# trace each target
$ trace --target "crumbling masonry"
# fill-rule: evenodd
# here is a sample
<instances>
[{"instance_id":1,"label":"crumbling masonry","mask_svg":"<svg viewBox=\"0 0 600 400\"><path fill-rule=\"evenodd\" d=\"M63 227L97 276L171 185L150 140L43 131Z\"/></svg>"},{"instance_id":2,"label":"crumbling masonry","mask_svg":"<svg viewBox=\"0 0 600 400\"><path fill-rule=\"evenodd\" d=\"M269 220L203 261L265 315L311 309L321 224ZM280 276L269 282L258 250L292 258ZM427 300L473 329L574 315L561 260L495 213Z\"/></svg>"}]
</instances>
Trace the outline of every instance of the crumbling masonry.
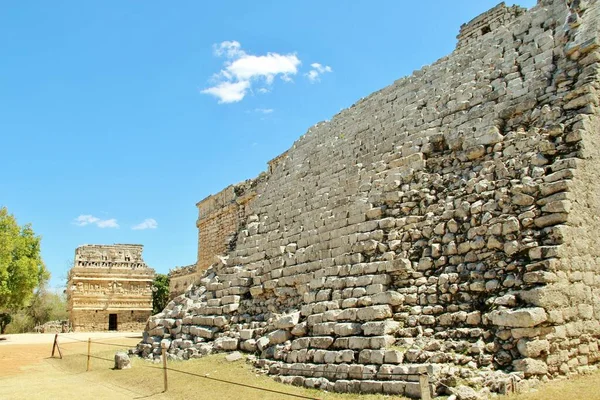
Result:
<instances>
[{"instance_id":1,"label":"crumbling masonry","mask_svg":"<svg viewBox=\"0 0 600 400\"><path fill-rule=\"evenodd\" d=\"M499 393L524 388L538 380L579 372L598 362L600 330L600 246L596 245L600 226L599 171L600 1L541 0L529 10L502 4L462 26L456 51L358 102L329 121L315 125L258 179L229 189L210 211L227 213L245 195L249 199L224 231L209 238L217 243L198 258L209 266L192 290L174 299L163 312L150 319L145 339L137 348L144 357L159 357L161 341L167 344L172 357L187 359L214 351L239 349L259 355L257 363L283 382L345 392L379 392L418 396L414 377L402 375L428 369L434 392L443 393L461 382Z\"/></svg>"}]
</instances>

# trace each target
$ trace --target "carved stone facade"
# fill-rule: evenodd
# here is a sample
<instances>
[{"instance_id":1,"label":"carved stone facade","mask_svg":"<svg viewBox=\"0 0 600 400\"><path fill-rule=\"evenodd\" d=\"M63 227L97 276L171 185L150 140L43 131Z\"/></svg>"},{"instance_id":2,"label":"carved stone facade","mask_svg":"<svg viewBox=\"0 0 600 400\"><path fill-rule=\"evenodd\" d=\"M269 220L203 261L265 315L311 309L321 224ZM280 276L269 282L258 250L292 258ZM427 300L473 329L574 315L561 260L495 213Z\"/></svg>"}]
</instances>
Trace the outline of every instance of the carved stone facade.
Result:
<instances>
[{"instance_id":1,"label":"carved stone facade","mask_svg":"<svg viewBox=\"0 0 600 400\"><path fill-rule=\"evenodd\" d=\"M84 245L77 248L75 252L74 267L69 271L67 290L69 318L74 330L79 331L96 331L117 330L130 331L143 330L147 320L152 315L152 282L155 274L154 270L148 267L142 257L143 246L131 244L116 244L114 245Z\"/></svg>"}]
</instances>

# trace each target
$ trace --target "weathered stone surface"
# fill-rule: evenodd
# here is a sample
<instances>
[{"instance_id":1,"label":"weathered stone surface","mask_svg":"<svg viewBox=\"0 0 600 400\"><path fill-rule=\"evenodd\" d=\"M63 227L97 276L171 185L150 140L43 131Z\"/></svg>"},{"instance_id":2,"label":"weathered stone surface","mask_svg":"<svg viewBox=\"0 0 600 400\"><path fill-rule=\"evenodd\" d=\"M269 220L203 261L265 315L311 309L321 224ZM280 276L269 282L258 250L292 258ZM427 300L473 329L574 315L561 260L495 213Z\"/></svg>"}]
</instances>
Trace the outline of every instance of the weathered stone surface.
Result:
<instances>
[{"instance_id":1,"label":"weathered stone surface","mask_svg":"<svg viewBox=\"0 0 600 400\"><path fill-rule=\"evenodd\" d=\"M530 10L501 4L462 26L454 53L367 97L327 121L314 125L285 153L270 162L268 170L256 178L232 186L198 203L199 251L193 286L149 321L147 334L137 353L157 360L160 340L168 340L170 357L181 359L198 357L233 339L243 351L257 352L256 365L289 384L354 393L373 391L419 397L419 375L427 372L438 389L464 384L478 387L479 395L528 387L527 381L571 374L598 362L600 263L596 234L600 231L598 185L600 115L597 88L600 81L600 46L596 37L600 1L543 0ZM466 388L456 398L474 396Z\"/></svg>"},{"instance_id":2,"label":"weathered stone surface","mask_svg":"<svg viewBox=\"0 0 600 400\"><path fill-rule=\"evenodd\" d=\"M492 311L489 315L493 324L495 325L511 327L522 327L524 328L533 327L547 320L547 316L546 312L543 308L537 307L536 308Z\"/></svg>"},{"instance_id":3,"label":"weathered stone surface","mask_svg":"<svg viewBox=\"0 0 600 400\"><path fill-rule=\"evenodd\" d=\"M117 352L115 355L114 359L115 363L114 365L114 369L127 369L131 368L131 362L130 358L128 354L124 352Z\"/></svg>"},{"instance_id":4,"label":"weathered stone surface","mask_svg":"<svg viewBox=\"0 0 600 400\"><path fill-rule=\"evenodd\" d=\"M229 354L224 358L228 361L231 362L237 361L243 358L242 354L239 352L234 352Z\"/></svg>"},{"instance_id":5,"label":"weathered stone surface","mask_svg":"<svg viewBox=\"0 0 600 400\"><path fill-rule=\"evenodd\" d=\"M453 389L453 392L458 400L482 400L482 398L473 388L466 386L462 385L457 387Z\"/></svg>"},{"instance_id":6,"label":"weathered stone surface","mask_svg":"<svg viewBox=\"0 0 600 400\"><path fill-rule=\"evenodd\" d=\"M283 343L290 339L292 336L290 332L286 330L283 330L279 329L268 334L267 336L270 345L279 344Z\"/></svg>"},{"instance_id":7,"label":"weathered stone surface","mask_svg":"<svg viewBox=\"0 0 600 400\"><path fill-rule=\"evenodd\" d=\"M400 322L394 321L386 320L388 321L374 322L368 322L363 324L362 327L365 336L379 336L384 335L393 334L400 328Z\"/></svg>"},{"instance_id":8,"label":"weathered stone surface","mask_svg":"<svg viewBox=\"0 0 600 400\"><path fill-rule=\"evenodd\" d=\"M542 361L529 358L522 359L513 361L513 366L516 371L522 371L526 376L533 375L543 375L548 372L548 368L546 363Z\"/></svg>"},{"instance_id":9,"label":"weathered stone surface","mask_svg":"<svg viewBox=\"0 0 600 400\"><path fill-rule=\"evenodd\" d=\"M275 325L277 329L287 329L292 328L298 324L300 316L300 312L297 312L282 316L276 321Z\"/></svg>"},{"instance_id":10,"label":"weathered stone surface","mask_svg":"<svg viewBox=\"0 0 600 400\"><path fill-rule=\"evenodd\" d=\"M377 306L371 306L358 309L357 314L357 319L361 321L368 321L379 320L391 317L392 313L391 308L387 305L381 305Z\"/></svg>"},{"instance_id":11,"label":"weathered stone surface","mask_svg":"<svg viewBox=\"0 0 600 400\"><path fill-rule=\"evenodd\" d=\"M525 357L531 357L536 358L543 354L547 354L549 352L550 346L549 342L546 340L534 340L522 339L517 342L517 346L520 353Z\"/></svg>"}]
</instances>

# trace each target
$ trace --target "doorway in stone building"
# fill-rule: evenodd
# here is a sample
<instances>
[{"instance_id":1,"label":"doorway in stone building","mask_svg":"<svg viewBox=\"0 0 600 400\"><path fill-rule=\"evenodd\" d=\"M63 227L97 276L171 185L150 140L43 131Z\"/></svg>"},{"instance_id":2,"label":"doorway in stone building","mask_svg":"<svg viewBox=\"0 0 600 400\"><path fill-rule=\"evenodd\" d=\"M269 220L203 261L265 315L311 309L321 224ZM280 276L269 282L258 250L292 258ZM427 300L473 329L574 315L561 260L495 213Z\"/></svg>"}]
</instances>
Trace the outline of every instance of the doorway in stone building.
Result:
<instances>
[{"instance_id":1,"label":"doorway in stone building","mask_svg":"<svg viewBox=\"0 0 600 400\"><path fill-rule=\"evenodd\" d=\"M111 331L116 331L117 329L117 314L109 314L109 323L108 330Z\"/></svg>"}]
</instances>

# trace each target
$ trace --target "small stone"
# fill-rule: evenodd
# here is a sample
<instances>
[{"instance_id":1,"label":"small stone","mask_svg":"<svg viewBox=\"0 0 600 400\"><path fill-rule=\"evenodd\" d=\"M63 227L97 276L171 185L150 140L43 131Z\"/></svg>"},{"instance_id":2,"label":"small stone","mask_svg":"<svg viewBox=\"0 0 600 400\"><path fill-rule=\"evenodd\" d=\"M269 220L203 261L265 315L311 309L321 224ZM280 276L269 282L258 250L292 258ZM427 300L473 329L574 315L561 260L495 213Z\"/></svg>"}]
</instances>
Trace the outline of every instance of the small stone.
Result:
<instances>
[{"instance_id":1,"label":"small stone","mask_svg":"<svg viewBox=\"0 0 600 400\"><path fill-rule=\"evenodd\" d=\"M458 400L481 400L481 396L472 388L467 386L459 386L454 389L452 389Z\"/></svg>"},{"instance_id":2,"label":"small stone","mask_svg":"<svg viewBox=\"0 0 600 400\"><path fill-rule=\"evenodd\" d=\"M130 369L131 367L131 361L127 353L123 352L118 352L115 354L114 361L115 359L114 369L119 369L117 370L126 369Z\"/></svg>"},{"instance_id":3,"label":"small stone","mask_svg":"<svg viewBox=\"0 0 600 400\"><path fill-rule=\"evenodd\" d=\"M242 359L242 355L241 353L236 351L227 355L225 358L228 362L233 362Z\"/></svg>"}]
</instances>

